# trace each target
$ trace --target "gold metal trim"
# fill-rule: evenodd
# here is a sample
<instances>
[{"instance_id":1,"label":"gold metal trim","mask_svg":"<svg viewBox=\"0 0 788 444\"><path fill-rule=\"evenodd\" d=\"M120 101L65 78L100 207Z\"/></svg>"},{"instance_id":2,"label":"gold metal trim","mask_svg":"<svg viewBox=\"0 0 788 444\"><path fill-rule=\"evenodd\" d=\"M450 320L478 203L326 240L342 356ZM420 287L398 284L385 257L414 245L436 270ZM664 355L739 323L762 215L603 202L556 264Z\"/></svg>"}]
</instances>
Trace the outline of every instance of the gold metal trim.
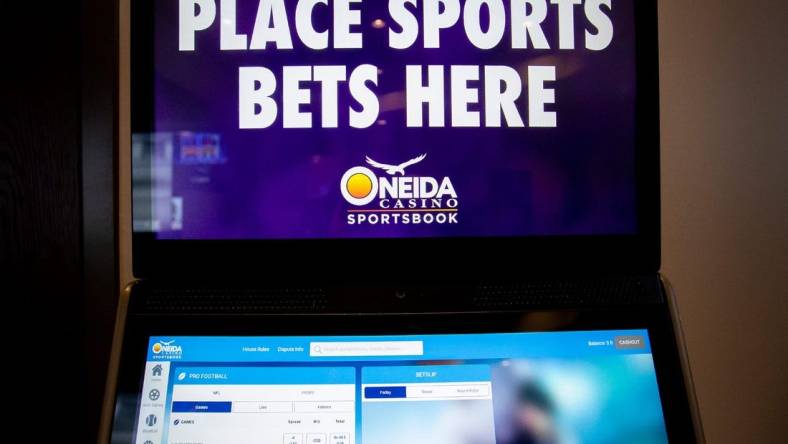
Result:
<instances>
[{"instance_id":1,"label":"gold metal trim","mask_svg":"<svg viewBox=\"0 0 788 444\"><path fill-rule=\"evenodd\" d=\"M111 427L113 422L117 383L117 378L124 335L125 325L127 314L129 301L132 290L136 282L132 282L126 286L120 295L117 311L111 351L105 388L104 400L101 413L101 418L97 443L100 444L108 444L110 440Z\"/></svg>"}]
</instances>

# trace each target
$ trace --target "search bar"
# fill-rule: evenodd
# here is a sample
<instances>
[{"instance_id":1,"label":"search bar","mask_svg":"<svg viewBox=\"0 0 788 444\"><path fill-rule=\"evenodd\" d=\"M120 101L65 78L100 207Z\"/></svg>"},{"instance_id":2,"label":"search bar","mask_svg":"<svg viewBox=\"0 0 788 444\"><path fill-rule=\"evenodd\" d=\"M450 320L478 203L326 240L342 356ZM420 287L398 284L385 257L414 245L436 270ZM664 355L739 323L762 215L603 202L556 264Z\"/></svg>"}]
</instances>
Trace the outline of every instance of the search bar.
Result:
<instances>
[{"instance_id":1,"label":"search bar","mask_svg":"<svg viewBox=\"0 0 788 444\"><path fill-rule=\"evenodd\" d=\"M423 355L423 341L374 341L372 342L310 342L310 357L364 356L419 356Z\"/></svg>"}]
</instances>

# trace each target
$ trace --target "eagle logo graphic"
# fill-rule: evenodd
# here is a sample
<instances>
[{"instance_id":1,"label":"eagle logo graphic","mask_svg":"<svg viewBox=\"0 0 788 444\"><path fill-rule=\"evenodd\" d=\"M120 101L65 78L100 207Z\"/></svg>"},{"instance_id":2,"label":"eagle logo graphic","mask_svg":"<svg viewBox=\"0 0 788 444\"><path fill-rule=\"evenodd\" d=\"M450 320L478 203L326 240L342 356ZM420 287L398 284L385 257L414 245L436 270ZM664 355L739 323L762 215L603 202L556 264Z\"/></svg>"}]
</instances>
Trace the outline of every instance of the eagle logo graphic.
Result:
<instances>
[{"instance_id":1,"label":"eagle logo graphic","mask_svg":"<svg viewBox=\"0 0 788 444\"><path fill-rule=\"evenodd\" d=\"M390 175L395 175L398 173L403 176L405 172L405 168L418 163L422 161L426 157L426 153L421 155L402 163L398 165L395 165L380 163L372 159L368 156L366 156L366 163L376 168L382 169Z\"/></svg>"}]
</instances>

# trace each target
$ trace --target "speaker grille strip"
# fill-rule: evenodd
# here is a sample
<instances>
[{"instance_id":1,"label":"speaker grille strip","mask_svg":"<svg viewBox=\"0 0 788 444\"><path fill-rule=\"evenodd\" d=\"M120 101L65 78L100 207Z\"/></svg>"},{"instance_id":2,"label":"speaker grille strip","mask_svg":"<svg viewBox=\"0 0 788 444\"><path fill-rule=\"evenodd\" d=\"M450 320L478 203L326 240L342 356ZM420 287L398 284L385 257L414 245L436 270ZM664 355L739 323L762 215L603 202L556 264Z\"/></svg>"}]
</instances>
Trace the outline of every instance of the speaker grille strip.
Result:
<instances>
[{"instance_id":1,"label":"speaker grille strip","mask_svg":"<svg viewBox=\"0 0 788 444\"><path fill-rule=\"evenodd\" d=\"M394 296L396 290L376 288L365 289L332 287L278 288L196 288L191 289L157 286L147 282L136 287L131 302L132 313L167 314L251 314L374 312L501 311L572 307L581 308L652 304L662 302L657 276L637 277L572 279L532 281L513 284L493 284L451 288L443 287L419 288L404 292L409 296L399 299Z\"/></svg>"}]
</instances>

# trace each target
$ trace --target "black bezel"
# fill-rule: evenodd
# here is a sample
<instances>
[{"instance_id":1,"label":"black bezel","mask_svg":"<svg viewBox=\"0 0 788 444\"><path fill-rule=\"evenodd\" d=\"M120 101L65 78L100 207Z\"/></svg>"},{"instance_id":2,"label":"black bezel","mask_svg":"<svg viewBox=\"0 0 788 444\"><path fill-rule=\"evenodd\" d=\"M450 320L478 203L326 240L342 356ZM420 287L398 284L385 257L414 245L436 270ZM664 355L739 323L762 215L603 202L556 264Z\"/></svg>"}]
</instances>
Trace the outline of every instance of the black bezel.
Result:
<instances>
[{"instance_id":1,"label":"black bezel","mask_svg":"<svg viewBox=\"0 0 788 444\"><path fill-rule=\"evenodd\" d=\"M407 274L397 276L398 280L430 281L448 277L454 280L463 278L482 279L516 276L547 271L569 273L576 271L623 273L655 272L660 268L659 145L659 123L657 5L656 0L633 0L635 4L637 97L636 160L637 231L635 235L516 237L470 237L399 239L246 240L240 241L196 240L157 240L153 233L132 233L133 272L139 278L196 278L222 280L229 277L252 276L278 280L309 279L324 281L336 280L341 264L353 263L354 278L379 278L390 270L398 270L407 263ZM131 133L147 133L153 129L153 2L149 0L131 1ZM358 260L358 252L381 252L372 260Z\"/></svg>"},{"instance_id":2,"label":"black bezel","mask_svg":"<svg viewBox=\"0 0 788 444\"><path fill-rule=\"evenodd\" d=\"M379 315L324 315L200 316L131 316L126 331L119 368L112 442L118 444L130 442L139 406L139 398L150 336L220 335L224 336L241 335L262 336L365 335L538 331L630 329L646 328L649 332L668 437L671 442L695 442L688 399L671 322L665 306L648 306L641 308L627 308L596 310L560 310L513 313L470 313Z\"/></svg>"}]
</instances>

